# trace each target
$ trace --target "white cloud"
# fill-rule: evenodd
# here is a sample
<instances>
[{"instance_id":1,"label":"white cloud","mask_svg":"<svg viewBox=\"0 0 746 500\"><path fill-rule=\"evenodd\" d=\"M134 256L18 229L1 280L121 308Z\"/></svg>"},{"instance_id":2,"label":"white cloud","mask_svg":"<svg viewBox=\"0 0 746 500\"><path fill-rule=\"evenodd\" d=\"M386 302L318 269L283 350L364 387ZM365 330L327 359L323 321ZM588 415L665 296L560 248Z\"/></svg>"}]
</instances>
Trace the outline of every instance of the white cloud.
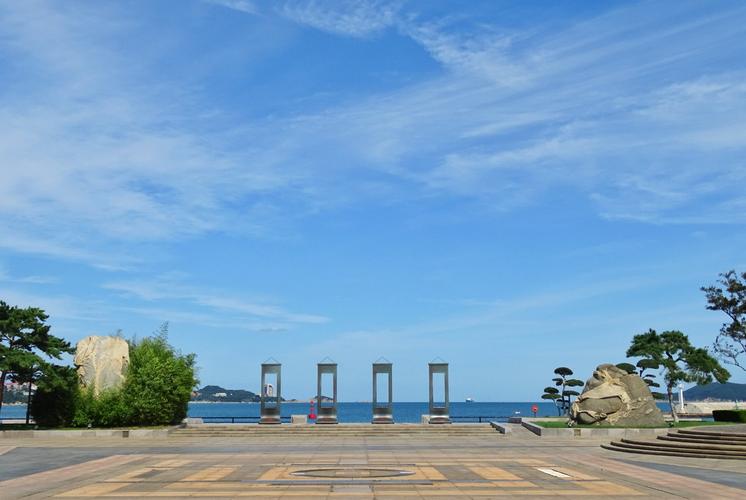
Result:
<instances>
[{"instance_id":1,"label":"white cloud","mask_svg":"<svg viewBox=\"0 0 746 500\"><path fill-rule=\"evenodd\" d=\"M201 313L174 308L156 307L142 307L124 306L116 308L119 311L151 318L157 321L166 321L191 325L198 325L213 328L239 332L276 333L280 333L292 330L295 325L272 320L254 320L244 317L227 317L223 314L211 313Z\"/></svg>"},{"instance_id":2,"label":"white cloud","mask_svg":"<svg viewBox=\"0 0 746 500\"><path fill-rule=\"evenodd\" d=\"M437 26L429 25L412 26L404 25L403 31L422 46L433 58L448 68L457 73L487 80L496 85L511 87L524 86L529 84L532 78L536 76L536 69L531 67L535 63L529 59L520 59L511 57L513 40L510 36L492 31L472 33L450 33Z\"/></svg>"},{"instance_id":3,"label":"white cloud","mask_svg":"<svg viewBox=\"0 0 746 500\"><path fill-rule=\"evenodd\" d=\"M0 47L22 63L28 86L11 86L0 100L0 123L8 124L0 141L2 248L88 262L104 268L127 268L143 257L132 246L195 237L215 232L273 233L281 222L347 204L445 197L471 198L488 207L505 210L532 203L550 190L569 188L595 202L601 215L657 222L743 222L744 195L733 187L742 180L746 119L743 67L702 76L691 71L720 48L726 53L744 30L739 11L672 26L669 20L643 17L644 7L626 7L592 21L547 33L503 33L494 27L469 30L403 13L396 2L293 2L277 9L301 23L348 36L370 36L392 26L418 43L444 67L443 73L390 91L373 93L311 113L303 109L281 116L251 118L238 125L201 119L220 110L193 107L187 89L173 89L152 76L152 67L114 42L131 27L114 15L102 16L101 5L71 12L53 4L19 2L2 4L4 35ZM253 11L253 2L222 1L221 6ZM122 241L128 242L128 256L119 250Z\"/></svg>"},{"instance_id":4,"label":"white cloud","mask_svg":"<svg viewBox=\"0 0 746 500\"><path fill-rule=\"evenodd\" d=\"M152 280L131 280L106 283L103 288L125 293L148 302L155 302L173 300L179 301L189 306L197 306L216 311L225 311L253 318L273 320L288 324L319 324L329 322L328 318L319 315L292 313L276 305L263 302L247 300L243 298L232 296L219 291L210 290L205 287L197 287L184 284L179 275L165 275Z\"/></svg>"},{"instance_id":5,"label":"white cloud","mask_svg":"<svg viewBox=\"0 0 746 500\"><path fill-rule=\"evenodd\" d=\"M250 14L258 14L259 12L258 8L255 3L248 0L205 0L206 2Z\"/></svg>"},{"instance_id":6,"label":"white cloud","mask_svg":"<svg viewBox=\"0 0 746 500\"><path fill-rule=\"evenodd\" d=\"M140 81L142 67L136 56L113 46L106 37L119 35L127 29L114 22L90 22L92 13L65 12L52 4L3 4L5 34L0 48L14 52L37 83L15 93L12 87L2 100L0 123L9 124L0 140L0 154L3 158L0 206L4 236L0 246L16 251L84 261L100 267L121 267L120 261L138 260L111 248L110 241L156 241L187 237L232 227L239 231L259 231L265 221L250 217L265 211L264 195L282 188L292 188L294 173L280 170L278 151L268 152L258 143L237 151L223 135L188 127L190 110L165 104L175 91ZM240 211L225 210L238 203ZM125 67L133 68L131 74L123 74Z\"/></svg>"},{"instance_id":7,"label":"white cloud","mask_svg":"<svg viewBox=\"0 0 746 500\"><path fill-rule=\"evenodd\" d=\"M50 317L49 324L56 325L59 320L82 322L89 322L102 323L106 321L110 310L103 302L96 300L83 300L69 295L36 293L31 293L6 287L2 291L2 300L9 304L21 307L37 307L43 309Z\"/></svg>"},{"instance_id":8,"label":"white cloud","mask_svg":"<svg viewBox=\"0 0 746 500\"><path fill-rule=\"evenodd\" d=\"M5 270L0 267L0 282L7 282L20 284L44 285L58 283L59 279L52 276L47 276L31 275L19 277L13 277L7 274Z\"/></svg>"},{"instance_id":9,"label":"white cloud","mask_svg":"<svg viewBox=\"0 0 746 500\"><path fill-rule=\"evenodd\" d=\"M296 1L292 0L277 9L281 14L300 24L309 26L319 30L339 35L354 37L368 37L393 25L396 20L396 15L400 7L398 2L375 0L337 0L333 1L305 0Z\"/></svg>"}]
</instances>

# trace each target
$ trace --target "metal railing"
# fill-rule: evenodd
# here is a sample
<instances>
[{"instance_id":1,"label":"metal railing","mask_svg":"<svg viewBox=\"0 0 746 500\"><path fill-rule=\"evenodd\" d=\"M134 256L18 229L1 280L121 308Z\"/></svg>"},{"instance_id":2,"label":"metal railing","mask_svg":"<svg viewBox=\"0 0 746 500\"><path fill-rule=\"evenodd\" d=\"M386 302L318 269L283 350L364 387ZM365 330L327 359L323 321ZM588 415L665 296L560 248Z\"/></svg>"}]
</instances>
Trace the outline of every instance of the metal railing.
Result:
<instances>
[{"instance_id":1,"label":"metal railing","mask_svg":"<svg viewBox=\"0 0 746 500\"><path fill-rule=\"evenodd\" d=\"M450 416L451 421L473 422L477 422L481 423L495 421L501 421L506 422L512 416L480 416Z\"/></svg>"},{"instance_id":2,"label":"metal railing","mask_svg":"<svg viewBox=\"0 0 746 500\"><path fill-rule=\"evenodd\" d=\"M198 418L204 421L210 421L216 423L258 423L261 417L259 416L194 416L188 418ZM282 416L281 421L287 422L291 422L291 417L287 416Z\"/></svg>"},{"instance_id":3,"label":"metal railing","mask_svg":"<svg viewBox=\"0 0 746 500\"><path fill-rule=\"evenodd\" d=\"M205 422L220 423L258 423L261 417L257 416L192 416L191 418L197 418L201 419ZM505 422L512 416L496 416L474 415L468 416L450 416L451 421L485 423L493 421L498 421ZM290 422L291 417L287 416L282 416L281 419L284 422Z\"/></svg>"}]
</instances>

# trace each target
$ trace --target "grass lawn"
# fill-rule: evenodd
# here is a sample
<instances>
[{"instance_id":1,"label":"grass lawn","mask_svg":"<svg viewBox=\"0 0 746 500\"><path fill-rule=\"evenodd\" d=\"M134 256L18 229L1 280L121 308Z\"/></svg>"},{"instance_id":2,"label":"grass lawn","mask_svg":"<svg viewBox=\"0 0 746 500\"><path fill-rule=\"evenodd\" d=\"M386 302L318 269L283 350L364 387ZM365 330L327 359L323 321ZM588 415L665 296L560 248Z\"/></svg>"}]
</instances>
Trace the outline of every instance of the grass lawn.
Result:
<instances>
[{"instance_id":1,"label":"grass lawn","mask_svg":"<svg viewBox=\"0 0 746 500\"><path fill-rule=\"evenodd\" d=\"M16 423L12 424L0 424L0 431L5 430L34 430L35 424ZM40 426L39 429L43 429Z\"/></svg>"},{"instance_id":2,"label":"grass lawn","mask_svg":"<svg viewBox=\"0 0 746 500\"><path fill-rule=\"evenodd\" d=\"M727 422L701 421L680 421L678 424L669 426L650 426L634 427L637 428L664 428L668 427L677 428L684 428L701 426L724 425L732 425L735 423ZM534 421L533 424L546 428L567 428L567 424L566 421ZM586 425L577 425L578 428L628 428L623 426L608 426Z\"/></svg>"}]
</instances>

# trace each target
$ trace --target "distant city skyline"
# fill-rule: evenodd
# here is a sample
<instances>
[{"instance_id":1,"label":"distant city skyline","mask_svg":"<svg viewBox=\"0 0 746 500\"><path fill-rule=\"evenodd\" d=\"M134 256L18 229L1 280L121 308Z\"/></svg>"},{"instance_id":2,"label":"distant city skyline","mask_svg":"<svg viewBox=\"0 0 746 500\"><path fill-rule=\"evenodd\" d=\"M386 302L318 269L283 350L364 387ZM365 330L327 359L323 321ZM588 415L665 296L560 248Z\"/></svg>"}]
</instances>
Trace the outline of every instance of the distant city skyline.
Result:
<instances>
[{"instance_id":1,"label":"distant city skyline","mask_svg":"<svg viewBox=\"0 0 746 500\"><path fill-rule=\"evenodd\" d=\"M208 0L108 2L0 1L0 175L0 301L47 310L54 333L74 343L91 334L149 335L168 320L172 345L197 355L201 384L260 392L260 364L270 356L282 362L282 397L305 399L316 392L316 363L328 356L339 364L339 401L371 400L371 363L383 355L393 363L394 401L425 401L428 390L427 362L439 357L449 362L451 401L537 401L557 366L568 366L584 381L600 363L621 363L633 335L651 328L684 330L697 346L711 346L725 317L707 309L701 286L714 284L722 271L746 269L746 61L746 4L739 2L619 2L387 1L379 0L299 1ZM732 382L746 383L746 372L732 367Z\"/></svg>"}]
</instances>

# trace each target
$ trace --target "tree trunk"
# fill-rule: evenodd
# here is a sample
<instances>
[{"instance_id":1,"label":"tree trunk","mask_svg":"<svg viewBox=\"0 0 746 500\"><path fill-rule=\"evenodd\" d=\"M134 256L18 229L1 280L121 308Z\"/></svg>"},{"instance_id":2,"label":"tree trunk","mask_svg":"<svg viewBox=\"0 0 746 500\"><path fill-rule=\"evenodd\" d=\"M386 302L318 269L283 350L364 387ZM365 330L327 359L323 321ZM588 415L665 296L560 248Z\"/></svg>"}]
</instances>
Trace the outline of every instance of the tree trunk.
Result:
<instances>
[{"instance_id":1,"label":"tree trunk","mask_svg":"<svg viewBox=\"0 0 746 500\"><path fill-rule=\"evenodd\" d=\"M2 406L4 398L5 382L7 374L6 370L1 372L0 373L0 411L2 410ZM0 420L0 424L2 423Z\"/></svg>"},{"instance_id":2,"label":"tree trunk","mask_svg":"<svg viewBox=\"0 0 746 500\"><path fill-rule=\"evenodd\" d=\"M27 405L26 412L26 425L28 425L30 421L30 412L31 398L31 394L33 378L33 373L29 376L28 389Z\"/></svg>"},{"instance_id":3,"label":"tree trunk","mask_svg":"<svg viewBox=\"0 0 746 500\"><path fill-rule=\"evenodd\" d=\"M675 406L673 402L673 394L672 390L673 386L667 385L667 391L668 399L671 411L671 414L674 422L676 425L679 421L675 408Z\"/></svg>"}]
</instances>

